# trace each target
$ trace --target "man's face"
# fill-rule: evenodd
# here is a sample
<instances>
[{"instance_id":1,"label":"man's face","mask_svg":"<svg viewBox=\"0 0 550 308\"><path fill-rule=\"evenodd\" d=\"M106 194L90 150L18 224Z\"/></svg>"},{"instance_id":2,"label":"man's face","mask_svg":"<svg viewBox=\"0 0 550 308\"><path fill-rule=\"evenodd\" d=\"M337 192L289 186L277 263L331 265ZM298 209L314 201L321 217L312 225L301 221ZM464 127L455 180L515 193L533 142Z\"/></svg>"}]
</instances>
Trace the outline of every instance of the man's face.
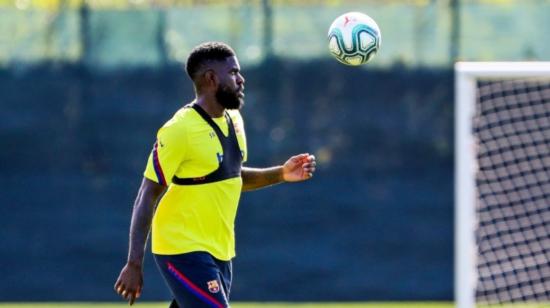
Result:
<instances>
[{"instance_id":1,"label":"man's face","mask_svg":"<svg viewBox=\"0 0 550 308\"><path fill-rule=\"evenodd\" d=\"M240 67L236 57L228 57L225 62L221 62L216 71L220 81L215 95L218 102L226 109L240 109L244 103L244 83L245 81L243 77L240 73Z\"/></svg>"}]
</instances>

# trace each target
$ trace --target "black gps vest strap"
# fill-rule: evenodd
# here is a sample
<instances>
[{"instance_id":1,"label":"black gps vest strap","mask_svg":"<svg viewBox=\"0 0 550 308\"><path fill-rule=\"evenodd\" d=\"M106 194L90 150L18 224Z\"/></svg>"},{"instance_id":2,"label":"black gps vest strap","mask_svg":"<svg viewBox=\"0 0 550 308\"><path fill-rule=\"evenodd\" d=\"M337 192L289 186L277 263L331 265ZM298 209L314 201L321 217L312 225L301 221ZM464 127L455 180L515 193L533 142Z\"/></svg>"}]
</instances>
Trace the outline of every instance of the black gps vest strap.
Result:
<instances>
[{"instance_id":1,"label":"black gps vest strap","mask_svg":"<svg viewBox=\"0 0 550 308\"><path fill-rule=\"evenodd\" d=\"M175 176L172 179L172 183L179 185L191 185L211 183L241 176L242 155L232 120L226 111L224 114L228 127L228 136L226 137L218 126L206 112L197 104L192 104L185 107L189 108L193 108L214 130L221 144L223 152L220 163L217 169L205 176L193 178L179 178Z\"/></svg>"}]
</instances>

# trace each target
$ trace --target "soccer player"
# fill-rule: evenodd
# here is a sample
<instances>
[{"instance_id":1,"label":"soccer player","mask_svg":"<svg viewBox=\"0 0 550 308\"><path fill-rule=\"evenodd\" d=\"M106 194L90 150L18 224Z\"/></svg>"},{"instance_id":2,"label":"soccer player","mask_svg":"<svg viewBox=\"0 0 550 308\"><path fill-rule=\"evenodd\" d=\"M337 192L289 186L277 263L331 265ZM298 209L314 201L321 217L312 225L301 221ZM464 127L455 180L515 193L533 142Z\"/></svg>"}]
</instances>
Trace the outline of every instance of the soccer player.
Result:
<instances>
[{"instance_id":1,"label":"soccer player","mask_svg":"<svg viewBox=\"0 0 550 308\"><path fill-rule=\"evenodd\" d=\"M234 222L241 192L256 189L283 182L296 182L311 179L315 170L315 157L307 153L291 156L282 166L260 169L241 166L248 159L244 125L239 110L243 104L245 80L241 74L238 60L233 50L225 44L217 42L208 42L194 47L187 61L186 71L193 82L196 96L194 101L179 110L159 131L145 170L143 179L134 204L131 221L128 258L114 286L116 292L132 304L141 295L143 283L142 264L147 239L152 223L152 251L157 265L174 297L170 307L228 307L232 276L232 259L235 255Z\"/></svg>"}]
</instances>

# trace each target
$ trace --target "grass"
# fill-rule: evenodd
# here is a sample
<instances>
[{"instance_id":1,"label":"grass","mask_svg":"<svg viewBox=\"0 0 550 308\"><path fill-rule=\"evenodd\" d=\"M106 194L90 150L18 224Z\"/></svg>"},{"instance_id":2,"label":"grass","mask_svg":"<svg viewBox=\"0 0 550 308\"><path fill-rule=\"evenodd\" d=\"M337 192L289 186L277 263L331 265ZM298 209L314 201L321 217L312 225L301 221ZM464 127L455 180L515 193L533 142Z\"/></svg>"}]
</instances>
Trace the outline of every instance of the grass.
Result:
<instances>
[{"instance_id":1,"label":"grass","mask_svg":"<svg viewBox=\"0 0 550 308\"><path fill-rule=\"evenodd\" d=\"M248 302L244 303L232 303L231 308L253 308L257 307L268 308L314 308L318 307L323 308L450 308L454 307L452 303L426 302L388 302L348 303L257 303ZM0 303L0 308L92 308L118 308L129 307L126 303L69 303L65 302L63 303ZM140 308L168 308L168 302L164 303L138 302L131 307Z\"/></svg>"},{"instance_id":2,"label":"grass","mask_svg":"<svg viewBox=\"0 0 550 308\"><path fill-rule=\"evenodd\" d=\"M454 304L447 302L361 302L331 303L327 302L313 303L288 303L280 302L270 303L250 302L232 303L231 308L255 308L259 307L264 308L454 308ZM0 308L93 308L117 308L130 307L125 303L92 303L94 302L85 303L81 302L77 303L68 302L58 303L54 302L48 303L0 303ZM486 305L478 305L478 308L535 308L550 307L550 304L546 303L530 304L521 304L499 305L490 306ZM138 302L131 307L142 308L168 308L168 302Z\"/></svg>"}]
</instances>

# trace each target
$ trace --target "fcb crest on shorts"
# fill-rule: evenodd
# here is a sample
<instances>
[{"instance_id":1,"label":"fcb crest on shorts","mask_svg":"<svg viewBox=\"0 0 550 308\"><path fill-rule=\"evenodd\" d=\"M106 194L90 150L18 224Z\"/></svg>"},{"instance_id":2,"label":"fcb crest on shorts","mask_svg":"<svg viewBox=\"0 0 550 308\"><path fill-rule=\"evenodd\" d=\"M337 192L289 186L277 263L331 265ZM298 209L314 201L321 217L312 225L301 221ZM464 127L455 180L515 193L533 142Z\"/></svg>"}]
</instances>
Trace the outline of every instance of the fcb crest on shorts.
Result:
<instances>
[{"instance_id":1,"label":"fcb crest on shorts","mask_svg":"<svg viewBox=\"0 0 550 308\"><path fill-rule=\"evenodd\" d=\"M207 281L208 290L212 293L218 293L220 289L219 286L218 282L217 280Z\"/></svg>"}]
</instances>

